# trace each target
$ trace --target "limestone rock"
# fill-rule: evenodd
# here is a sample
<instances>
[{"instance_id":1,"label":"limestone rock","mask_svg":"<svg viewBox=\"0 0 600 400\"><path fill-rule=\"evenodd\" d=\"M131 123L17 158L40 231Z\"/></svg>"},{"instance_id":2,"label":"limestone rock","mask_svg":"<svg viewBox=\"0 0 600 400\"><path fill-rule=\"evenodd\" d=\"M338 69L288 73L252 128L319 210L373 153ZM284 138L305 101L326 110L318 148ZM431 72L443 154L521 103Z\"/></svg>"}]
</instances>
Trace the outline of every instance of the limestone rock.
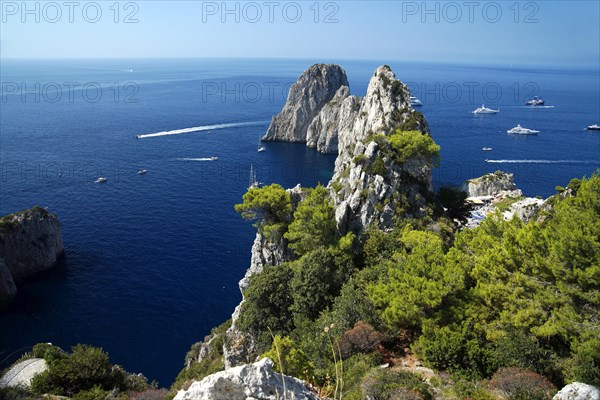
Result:
<instances>
[{"instance_id":1,"label":"limestone rock","mask_svg":"<svg viewBox=\"0 0 600 400\"><path fill-rule=\"evenodd\" d=\"M578 382L574 382L566 386L559 391L553 398L553 400L600 400L600 391L597 387L583 383Z\"/></svg>"},{"instance_id":2,"label":"limestone rock","mask_svg":"<svg viewBox=\"0 0 600 400\"><path fill-rule=\"evenodd\" d=\"M333 99L339 89L343 86L348 86L348 81L344 70L338 65L315 64L300 76L296 83L291 86L287 100L281 112L273 118L267 132L262 140L273 141L307 142L307 131L310 124L325 105Z\"/></svg>"},{"instance_id":3,"label":"limestone rock","mask_svg":"<svg viewBox=\"0 0 600 400\"><path fill-rule=\"evenodd\" d=\"M38 358L31 358L18 363L11 367L0 379L0 387L14 387L23 386L27 387L31 386L31 381L34 376L43 372L48 368L45 360Z\"/></svg>"},{"instance_id":4,"label":"limestone rock","mask_svg":"<svg viewBox=\"0 0 600 400\"><path fill-rule=\"evenodd\" d=\"M508 173L501 171L495 171L497 172L486 174L481 177L469 180L466 183L466 190L469 197L488 196L494 196L498 194L502 191L511 191L516 189L516 185L514 183L514 174Z\"/></svg>"},{"instance_id":5,"label":"limestone rock","mask_svg":"<svg viewBox=\"0 0 600 400\"><path fill-rule=\"evenodd\" d=\"M287 243L283 237L274 242L264 236L258 231L251 252L251 261L250 266L239 283L240 290L242 294L242 301L236 307L232 315L232 324L226 333L227 340L223 347L224 361L225 368L233 367L245 363L252 362L256 357L255 339L239 330L237 326L237 321L240 315L243 302L243 295L248 286L249 279L253 275L262 271L266 265L278 265L284 262L291 260L292 254L288 248ZM300 184L295 187L287 190L290 195L293 210L294 211L304 196L301 189Z\"/></svg>"},{"instance_id":6,"label":"limestone rock","mask_svg":"<svg viewBox=\"0 0 600 400\"><path fill-rule=\"evenodd\" d=\"M14 280L18 281L36 273L53 267L64 252L59 222L57 218L39 206L32 209L19 212L2 218L3 227L0 231L0 258L4 259L10 270Z\"/></svg>"},{"instance_id":7,"label":"limestone rock","mask_svg":"<svg viewBox=\"0 0 600 400\"><path fill-rule=\"evenodd\" d=\"M253 364L239 366L207 376L201 381L193 383L188 390L179 391L175 398L177 400L273 400L284 398L291 400L318 400L306 383L295 378L276 373L273 369L273 363L269 358L265 358Z\"/></svg>"}]
</instances>

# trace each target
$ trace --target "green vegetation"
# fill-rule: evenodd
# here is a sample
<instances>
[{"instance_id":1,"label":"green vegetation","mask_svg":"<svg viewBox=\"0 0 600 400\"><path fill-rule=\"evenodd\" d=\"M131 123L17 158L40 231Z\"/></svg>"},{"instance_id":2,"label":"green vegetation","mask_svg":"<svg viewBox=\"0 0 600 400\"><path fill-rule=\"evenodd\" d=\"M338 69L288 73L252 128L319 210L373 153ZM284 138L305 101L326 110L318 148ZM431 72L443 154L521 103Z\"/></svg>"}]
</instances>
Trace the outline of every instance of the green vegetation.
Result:
<instances>
[{"instance_id":1,"label":"green vegetation","mask_svg":"<svg viewBox=\"0 0 600 400\"><path fill-rule=\"evenodd\" d=\"M119 366L110 364L108 354L101 349L79 344L73 347L71 353L64 352L60 348L46 344L38 344L33 348L32 355L36 357L42 357L47 363L49 369L33 377L31 388L32 392L39 395L48 394L73 397L75 399L105 399L109 393L126 393L132 391L138 392L146 390L151 387L143 376L128 373Z\"/></svg>"},{"instance_id":2,"label":"green vegetation","mask_svg":"<svg viewBox=\"0 0 600 400\"><path fill-rule=\"evenodd\" d=\"M289 193L278 184L274 184L260 188L251 188L243 197L243 203L235 205L235 210L241 213L244 219L255 221L255 226L268 237L275 238L283 234L291 218L292 208L291 201Z\"/></svg>"},{"instance_id":3,"label":"green vegetation","mask_svg":"<svg viewBox=\"0 0 600 400\"><path fill-rule=\"evenodd\" d=\"M433 140L430 135L415 130L407 131L397 130L389 136L389 141L394 154L394 160L398 163L403 163L414 157L421 157L436 166L439 161L439 152L440 148Z\"/></svg>"},{"instance_id":4,"label":"green vegetation","mask_svg":"<svg viewBox=\"0 0 600 400\"><path fill-rule=\"evenodd\" d=\"M172 386L172 390L179 390L188 385L195 380L200 380L209 375L224 369L223 356L223 347L226 331L231 325L231 319L218 326L212 329L209 336L211 340L208 352L200 362L197 361L200 351L202 347L202 343L198 343L194 344L186 356L186 366L178 375Z\"/></svg>"},{"instance_id":5,"label":"green vegetation","mask_svg":"<svg viewBox=\"0 0 600 400\"><path fill-rule=\"evenodd\" d=\"M307 378L313 375L314 370L314 366L309 360L305 353L288 337L283 338L278 335L274 337L271 349L262 356L273 359L276 371L289 375L296 376L301 376Z\"/></svg>"},{"instance_id":6,"label":"green vegetation","mask_svg":"<svg viewBox=\"0 0 600 400\"><path fill-rule=\"evenodd\" d=\"M289 242L289 247L294 251L297 256L301 256L320 246L328 246L334 244L338 237L334 217L334 211L329 194L329 190L321 185L319 185L315 188L310 190L305 200L301 202L294 214L294 219L284 236Z\"/></svg>"},{"instance_id":7,"label":"green vegetation","mask_svg":"<svg viewBox=\"0 0 600 400\"><path fill-rule=\"evenodd\" d=\"M430 388L421 379L393 369L383 371L376 368L378 364L402 356L407 348L432 368L450 373L452 378L440 390L460 398L495 399L494 391L502 390L511 399L546 399L568 380L600 385L600 342L598 338L600 310L600 176L595 175L588 179L579 180L551 199L552 209L544 210L544 218L524 223L517 219L505 221L498 215L486 219L478 228L454 232L444 214L460 220L469 210L463 206L465 193L453 188L441 189L437 199L447 210L447 214L433 209L426 217L398 219L391 231L383 232L373 226L364 232L359 245L353 234L342 238L336 234L332 208L325 188L319 186L310 192L299 205L285 235L297 259L265 270L251 278L240 320L240 328L259 337L259 347L269 357L284 354L283 369L300 378L312 370L316 386L340 390L344 398L356 399L373 396L425 399L431 396ZM429 137L418 132L397 132L387 137L397 162L421 154L435 160L438 148ZM270 328L276 335L276 347L268 332ZM380 135L373 135L371 140L382 140Z\"/></svg>"}]
</instances>

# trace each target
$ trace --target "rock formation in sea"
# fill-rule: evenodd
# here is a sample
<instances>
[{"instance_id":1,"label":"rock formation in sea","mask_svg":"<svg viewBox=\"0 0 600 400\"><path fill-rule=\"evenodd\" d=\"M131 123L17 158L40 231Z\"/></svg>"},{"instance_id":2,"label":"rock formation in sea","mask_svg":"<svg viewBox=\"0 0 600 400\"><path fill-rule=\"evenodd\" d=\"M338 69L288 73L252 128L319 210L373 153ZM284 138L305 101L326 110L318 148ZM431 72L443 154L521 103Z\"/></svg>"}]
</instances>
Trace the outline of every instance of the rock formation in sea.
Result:
<instances>
[{"instance_id":1,"label":"rock formation in sea","mask_svg":"<svg viewBox=\"0 0 600 400\"><path fill-rule=\"evenodd\" d=\"M273 369L273 361L265 357L257 362L228 369L208 376L202 380L195 382L186 390L180 390L174 400L220 400L224 399L233 400L261 399L268 400L286 399L293 400L318 400L304 381L277 373Z\"/></svg>"},{"instance_id":2,"label":"rock formation in sea","mask_svg":"<svg viewBox=\"0 0 600 400\"><path fill-rule=\"evenodd\" d=\"M322 108L335 96L337 91L343 86L348 86L348 81L345 72L341 67L336 65L316 64L303 73L295 84L291 85L285 105L280 113L273 117L271 124L262 140L269 141L307 142L307 132L309 125Z\"/></svg>"},{"instance_id":3,"label":"rock formation in sea","mask_svg":"<svg viewBox=\"0 0 600 400\"><path fill-rule=\"evenodd\" d=\"M351 231L359 236L371 224L383 229L391 228L395 216L419 216L431 191L431 176L432 160L419 157L411 157L400 161L395 158L387 136L397 128L415 135L429 135L428 125L421 114L411 108L409 89L398 80L388 66L377 67L370 81L364 98L350 95L346 75L340 66L317 64L305 71L291 88L284 108L273 120L264 139L306 143L324 153L337 152L334 174L328 186L335 209L335 216L339 233L343 235ZM223 349L225 369L256 361L255 339L237 328L243 300L232 315L232 323L226 334ZM291 254L284 239L273 242L258 232L252 248L250 266L240 284L242 296L251 275L261 272L265 265L277 265L290 260ZM197 361L201 362L204 355L209 354L214 337L208 336L202 345L195 345L203 350L198 353ZM299 186L289 190L295 207L302 195Z\"/></svg>"},{"instance_id":4,"label":"rock formation in sea","mask_svg":"<svg viewBox=\"0 0 600 400\"><path fill-rule=\"evenodd\" d=\"M15 295L14 282L18 282L39 272L52 268L64 252L61 233L61 224L55 216L39 206L5 216L0 219L0 280L0 298L7 298Z\"/></svg>"},{"instance_id":5,"label":"rock formation in sea","mask_svg":"<svg viewBox=\"0 0 600 400\"><path fill-rule=\"evenodd\" d=\"M509 191L518 190L514 182L514 174L501 171L497 171L495 172L486 174L478 178L471 179L465 182L465 189L469 197L473 197L495 195L502 191Z\"/></svg>"}]
</instances>

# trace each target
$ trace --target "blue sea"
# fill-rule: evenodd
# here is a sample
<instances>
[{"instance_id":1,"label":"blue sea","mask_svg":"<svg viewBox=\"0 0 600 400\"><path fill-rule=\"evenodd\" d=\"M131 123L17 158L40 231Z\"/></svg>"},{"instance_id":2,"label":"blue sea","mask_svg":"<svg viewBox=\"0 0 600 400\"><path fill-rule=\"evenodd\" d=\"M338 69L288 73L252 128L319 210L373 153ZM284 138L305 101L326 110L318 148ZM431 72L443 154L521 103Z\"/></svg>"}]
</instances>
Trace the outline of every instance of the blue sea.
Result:
<instances>
[{"instance_id":1,"label":"blue sea","mask_svg":"<svg viewBox=\"0 0 600 400\"><path fill-rule=\"evenodd\" d=\"M471 66L409 63L400 61L200 59L141 59L132 60L1 60L0 147L1 171L0 214L11 213L38 204L59 215L67 255L57 268L20 286L17 300L0 315L0 359L13 359L36 342L51 342L66 349L79 342L98 346L110 353L111 361L169 386L183 365L184 356L194 342L202 340L212 328L227 319L241 298L237 285L249 264L254 228L233 210L248 187L250 168L255 167L260 183L278 183L286 187L327 183L332 174L335 156L323 156L301 144L265 143L266 152L257 152L258 140L285 101L288 87L314 62L338 62L347 70L352 94L363 95L375 68L386 62L425 104L421 109L428 121L434 138L441 146L442 164L433 173L435 186L462 184L463 180L500 169L515 173L516 184L529 196L550 196L556 185L566 185L572 177L590 176L600 165L600 133L584 130L587 125L600 122L600 79L598 70L494 66ZM542 132L535 136L510 136L505 131L519 124ZM471 112L482 104L501 110L497 115L474 116ZM546 101L546 107L524 107L525 99L540 94ZM93 183L100 175L108 179L104 184ZM492 152L483 152L481 147L493 147ZM146 175L137 174L138 169L147 169ZM180 134L163 133L186 129Z\"/></svg>"}]
</instances>

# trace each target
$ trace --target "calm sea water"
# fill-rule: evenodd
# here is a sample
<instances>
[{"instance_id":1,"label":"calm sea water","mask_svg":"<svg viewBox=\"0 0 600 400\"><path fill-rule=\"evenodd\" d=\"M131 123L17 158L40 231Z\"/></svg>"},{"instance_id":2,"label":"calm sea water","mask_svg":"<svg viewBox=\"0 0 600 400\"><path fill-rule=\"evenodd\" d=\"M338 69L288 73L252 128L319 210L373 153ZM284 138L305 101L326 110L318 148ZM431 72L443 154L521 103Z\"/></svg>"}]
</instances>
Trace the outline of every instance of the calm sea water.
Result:
<instances>
[{"instance_id":1,"label":"calm sea water","mask_svg":"<svg viewBox=\"0 0 600 400\"><path fill-rule=\"evenodd\" d=\"M108 60L2 61L1 133L0 138L1 173L0 210L1 215L39 204L59 214L67 256L58 268L21 286L15 303L0 315L0 359L37 342L51 342L67 349L78 342L99 346L109 352L113 361L168 386L181 368L186 350L229 316L241 297L236 284L247 268L255 229L232 210L247 188L251 164L255 166L260 183L278 182L286 187L329 181L335 156L323 156L299 144L266 143L267 152L257 153L258 138L266 131L270 118L282 108L289 85L315 60ZM420 99L434 138L442 147L442 164L434 173L434 185L454 184L499 168L515 173L516 181L527 195L547 196L574 177L588 176L600 166L600 133L583 130L587 125L600 122L599 71L591 70L526 69L515 67L476 67L388 62L400 80L407 82ZM337 61L346 69L353 94L363 95L373 70L383 62ZM509 136L505 131L517 124L542 131L538 136ZM200 127L197 132L137 139L134 135ZM521 105L532 94L541 94L549 107L533 109ZM475 116L468 113L483 103L502 110L498 115ZM100 175L109 178L106 184L93 183ZM138 168L148 169L147 175L137 175ZM492 152L481 152L484 145L494 148Z\"/></svg>"}]
</instances>

